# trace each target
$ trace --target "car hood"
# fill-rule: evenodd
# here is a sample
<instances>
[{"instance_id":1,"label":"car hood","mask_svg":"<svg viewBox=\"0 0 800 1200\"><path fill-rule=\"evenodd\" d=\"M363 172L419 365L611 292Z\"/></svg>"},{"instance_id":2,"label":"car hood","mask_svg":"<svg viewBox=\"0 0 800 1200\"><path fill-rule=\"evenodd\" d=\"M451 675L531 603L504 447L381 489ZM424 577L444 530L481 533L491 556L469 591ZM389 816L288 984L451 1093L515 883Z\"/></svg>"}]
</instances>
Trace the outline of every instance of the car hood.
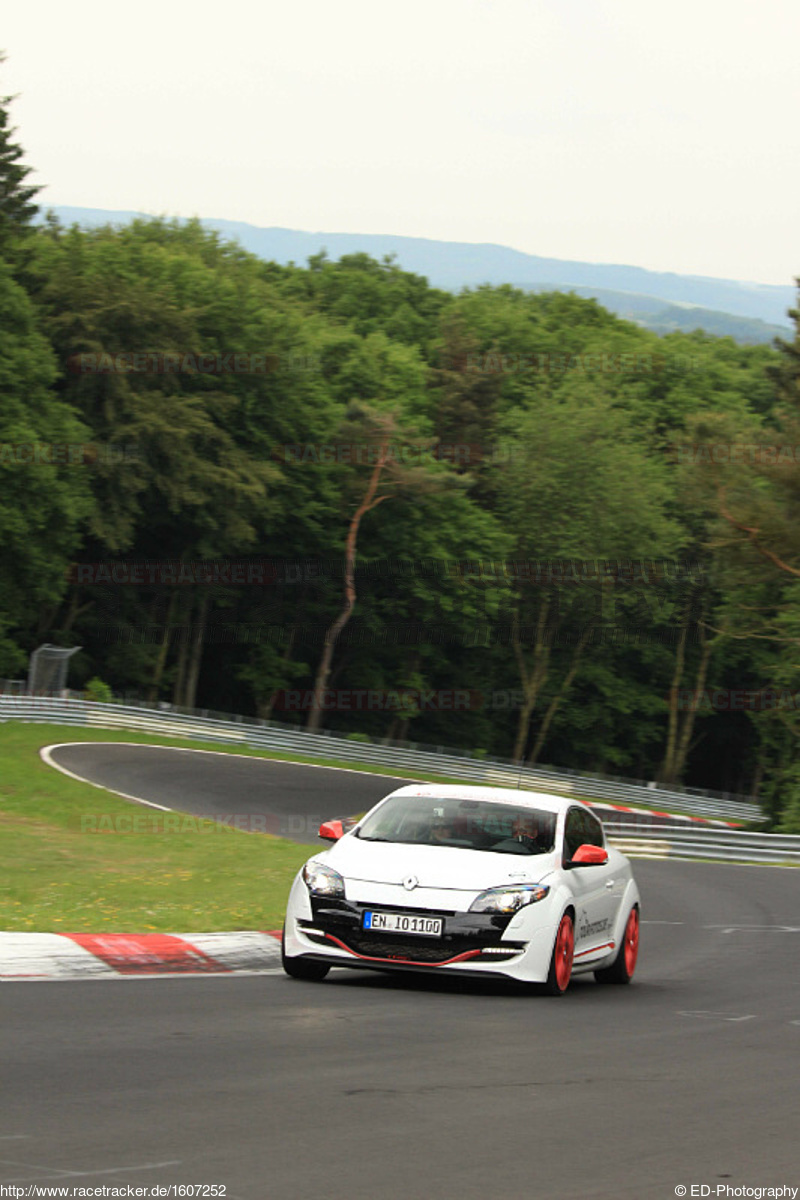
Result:
<instances>
[{"instance_id":1,"label":"car hood","mask_svg":"<svg viewBox=\"0 0 800 1200\"><path fill-rule=\"evenodd\" d=\"M396 843L365 842L350 834L339 842L326 854L325 861L347 880L399 885L410 876L415 876L419 887L426 889L480 891L493 887L523 882L539 882L554 869L554 854L527 856L434 846L424 846Z\"/></svg>"}]
</instances>

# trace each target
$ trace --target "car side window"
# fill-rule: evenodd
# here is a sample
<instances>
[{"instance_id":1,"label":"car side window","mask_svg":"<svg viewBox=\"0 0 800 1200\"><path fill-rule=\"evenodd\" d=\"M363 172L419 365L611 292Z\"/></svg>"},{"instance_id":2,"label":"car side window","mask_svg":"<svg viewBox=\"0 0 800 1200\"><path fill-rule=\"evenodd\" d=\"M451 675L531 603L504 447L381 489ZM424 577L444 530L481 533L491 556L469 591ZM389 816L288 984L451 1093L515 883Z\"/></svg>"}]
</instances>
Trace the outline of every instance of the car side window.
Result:
<instances>
[{"instance_id":1,"label":"car side window","mask_svg":"<svg viewBox=\"0 0 800 1200\"><path fill-rule=\"evenodd\" d=\"M567 859L571 859L578 848L584 842L583 815L581 809L570 809L567 815L565 826L565 854Z\"/></svg>"},{"instance_id":2,"label":"car side window","mask_svg":"<svg viewBox=\"0 0 800 1200\"><path fill-rule=\"evenodd\" d=\"M583 814L585 826L584 835L584 840L586 843L600 847L604 847L604 840L602 826L600 822L594 815L587 812Z\"/></svg>"}]
</instances>

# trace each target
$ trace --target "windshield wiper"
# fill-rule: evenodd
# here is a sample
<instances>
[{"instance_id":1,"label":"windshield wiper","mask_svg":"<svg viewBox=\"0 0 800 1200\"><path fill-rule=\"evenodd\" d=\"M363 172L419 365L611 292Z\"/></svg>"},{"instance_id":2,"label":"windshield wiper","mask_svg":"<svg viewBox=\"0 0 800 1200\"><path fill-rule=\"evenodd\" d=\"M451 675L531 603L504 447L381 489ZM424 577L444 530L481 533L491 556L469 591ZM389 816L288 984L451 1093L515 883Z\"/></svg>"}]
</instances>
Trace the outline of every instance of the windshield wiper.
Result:
<instances>
[{"instance_id":1,"label":"windshield wiper","mask_svg":"<svg viewBox=\"0 0 800 1200\"><path fill-rule=\"evenodd\" d=\"M365 836L359 833L357 835L360 840L364 840L370 842L382 842L387 843L393 840L388 838L377 836Z\"/></svg>"}]
</instances>

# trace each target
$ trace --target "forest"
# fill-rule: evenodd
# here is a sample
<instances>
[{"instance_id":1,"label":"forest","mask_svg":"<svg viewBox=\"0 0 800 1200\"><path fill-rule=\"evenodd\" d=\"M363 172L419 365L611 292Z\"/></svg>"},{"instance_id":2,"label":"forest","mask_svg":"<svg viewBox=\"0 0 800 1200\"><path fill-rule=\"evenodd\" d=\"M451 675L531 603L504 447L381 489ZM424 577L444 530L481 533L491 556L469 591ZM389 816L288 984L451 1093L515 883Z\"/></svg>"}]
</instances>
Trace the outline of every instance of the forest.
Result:
<instances>
[{"instance_id":1,"label":"forest","mask_svg":"<svg viewBox=\"0 0 800 1200\"><path fill-rule=\"evenodd\" d=\"M266 263L194 222L150 220L86 231L49 220L35 227L36 195L0 105L0 678L24 680L31 651L45 642L80 649L71 659L69 687L90 693L256 716L365 737L464 748L473 753L758 795L775 829L800 832L800 659L800 313L793 340L749 347L699 331L659 336L571 293L529 293L507 285L443 292L391 260L355 253L332 262L322 249L302 266Z\"/></svg>"}]
</instances>

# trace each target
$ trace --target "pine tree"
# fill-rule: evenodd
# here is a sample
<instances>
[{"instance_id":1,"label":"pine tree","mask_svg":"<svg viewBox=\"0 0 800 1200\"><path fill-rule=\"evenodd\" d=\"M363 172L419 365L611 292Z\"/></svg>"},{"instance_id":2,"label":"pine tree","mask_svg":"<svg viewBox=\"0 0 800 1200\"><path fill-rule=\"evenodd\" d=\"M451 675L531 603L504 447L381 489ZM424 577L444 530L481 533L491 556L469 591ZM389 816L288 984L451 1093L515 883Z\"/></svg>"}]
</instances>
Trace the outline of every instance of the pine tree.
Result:
<instances>
[{"instance_id":1,"label":"pine tree","mask_svg":"<svg viewBox=\"0 0 800 1200\"><path fill-rule=\"evenodd\" d=\"M33 201L40 188L25 182L31 170L21 162L23 151L14 140L15 129L10 124L9 108L14 96L0 96L0 256L13 263L17 256L16 247L20 238L39 209ZM5 55L0 52L0 66L5 60Z\"/></svg>"}]
</instances>

